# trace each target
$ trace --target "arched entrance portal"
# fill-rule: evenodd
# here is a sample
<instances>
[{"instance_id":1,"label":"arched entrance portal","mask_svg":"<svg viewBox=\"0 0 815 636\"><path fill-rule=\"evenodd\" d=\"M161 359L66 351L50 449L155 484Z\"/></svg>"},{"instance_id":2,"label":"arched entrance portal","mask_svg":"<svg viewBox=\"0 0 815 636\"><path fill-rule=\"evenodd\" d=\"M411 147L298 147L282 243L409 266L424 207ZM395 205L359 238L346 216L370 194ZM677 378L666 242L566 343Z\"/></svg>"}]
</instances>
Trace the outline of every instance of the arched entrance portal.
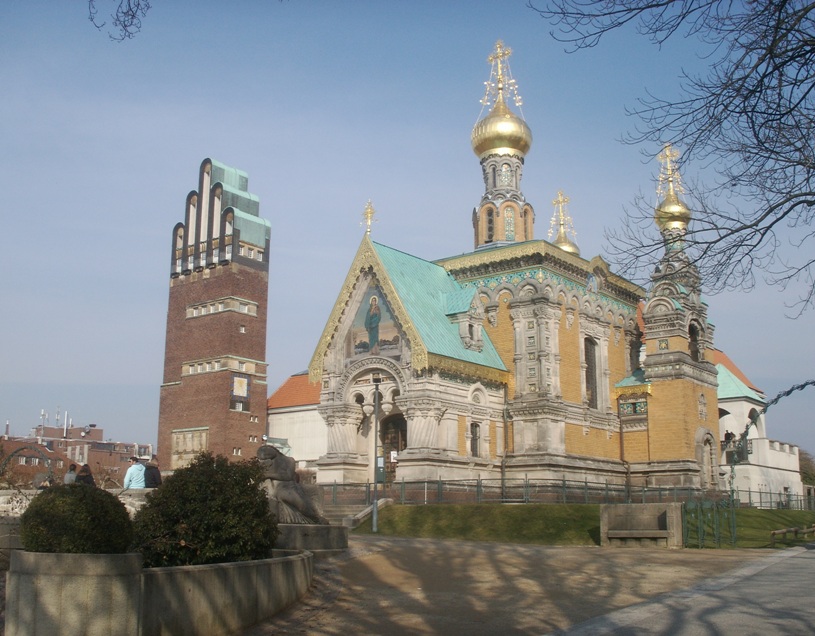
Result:
<instances>
[{"instance_id":1,"label":"arched entrance portal","mask_svg":"<svg viewBox=\"0 0 815 636\"><path fill-rule=\"evenodd\" d=\"M397 413L385 418L381 424L381 440L385 463L385 479L386 483L394 481L397 465L396 455L407 447L407 423L404 417L401 413Z\"/></svg>"}]
</instances>

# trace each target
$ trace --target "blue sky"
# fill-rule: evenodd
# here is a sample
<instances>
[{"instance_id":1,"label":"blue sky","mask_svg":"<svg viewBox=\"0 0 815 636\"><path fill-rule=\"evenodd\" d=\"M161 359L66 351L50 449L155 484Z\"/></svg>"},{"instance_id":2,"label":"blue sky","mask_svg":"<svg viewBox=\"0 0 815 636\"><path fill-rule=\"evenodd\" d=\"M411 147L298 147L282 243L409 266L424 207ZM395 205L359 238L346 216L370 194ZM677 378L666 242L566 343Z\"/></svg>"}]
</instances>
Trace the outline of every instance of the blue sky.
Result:
<instances>
[{"instance_id":1,"label":"blue sky","mask_svg":"<svg viewBox=\"0 0 815 636\"><path fill-rule=\"evenodd\" d=\"M206 156L244 170L272 228L268 358L270 390L306 368L362 235L361 214L369 197L379 213L372 231L374 240L430 260L472 250L471 214L483 191L479 164L468 143L489 69L485 59L499 38L513 49L511 64L535 140L526 162L522 190L537 212L536 237L545 239L557 191L566 193L583 257L604 253L603 228L619 224L625 206L640 192L652 197L658 166L645 160L640 149L618 142L637 123L624 113L645 90L678 96L680 70L702 68L697 41L674 41L659 49L629 31L617 33L592 50L570 55L549 34L550 28L520 0L460 2L315 2L311 1L155 3L135 40L116 44L87 21L84 1L11 0L4 5L0 36L3 215L0 417L18 435L38 424L40 411L68 410L75 425L98 424L114 439L155 441L162 370L172 227L182 219L186 193L197 186L197 168ZM761 286L752 293L708 297L716 342L768 396L813 376L813 314L787 321L783 294ZM767 416L770 436L815 451L815 388L786 399ZM100 17L114 4L100 0Z\"/></svg>"}]
</instances>

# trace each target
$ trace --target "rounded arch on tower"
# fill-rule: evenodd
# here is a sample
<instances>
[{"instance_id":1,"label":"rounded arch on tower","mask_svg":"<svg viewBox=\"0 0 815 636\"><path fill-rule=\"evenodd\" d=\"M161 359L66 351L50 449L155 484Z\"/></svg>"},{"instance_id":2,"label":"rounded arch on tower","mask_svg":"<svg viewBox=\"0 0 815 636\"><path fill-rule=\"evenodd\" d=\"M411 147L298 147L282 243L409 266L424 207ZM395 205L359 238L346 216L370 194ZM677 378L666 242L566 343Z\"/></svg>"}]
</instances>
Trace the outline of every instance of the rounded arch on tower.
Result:
<instances>
[{"instance_id":1,"label":"rounded arch on tower","mask_svg":"<svg viewBox=\"0 0 815 636\"><path fill-rule=\"evenodd\" d=\"M672 299L662 296L657 296L647 302L643 310L643 314L653 314L668 313L676 311L678 308Z\"/></svg>"},{"instance_id":2,"label":"rounded arch on tower","mask_svg":"<svg viewBox=\"0 0 815 636\"><path fill-rule=\"evenodd\" d=\"M708 428L704 427L698 427L695 437L695 453L696 459L699 469L700 487L704 489L719 489L720 485L719 480L719 442Z\"/></svg>"},{"instance_id":3,"label":"rounded arch on tower","mask_svg":"<svg viewBox=\"0 0 815 636\"><path fill-rule=\"evenodd\" d=\"M704 360L704 350L705 332L704 327L700 321L692 315L687 322L688 346L688 353L693 361L698 362Z\"/></svg>"}]
</instances>

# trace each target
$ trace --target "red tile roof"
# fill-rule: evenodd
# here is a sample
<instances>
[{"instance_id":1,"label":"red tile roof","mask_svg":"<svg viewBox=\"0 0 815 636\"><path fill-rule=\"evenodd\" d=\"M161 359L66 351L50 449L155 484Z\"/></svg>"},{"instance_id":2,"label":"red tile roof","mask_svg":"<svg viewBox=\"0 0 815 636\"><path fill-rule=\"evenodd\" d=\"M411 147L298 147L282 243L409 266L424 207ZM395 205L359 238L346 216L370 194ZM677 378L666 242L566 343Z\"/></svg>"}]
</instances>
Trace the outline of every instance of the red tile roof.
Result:
<instances>
[{"instance_id":1,"label":"red tile roof","mask_svg":"<svg viewBox=\"0 0 815 636\"><path fill-rule=\"evenodd\" d=\"M320 403L320 383L309 383L307 373L302 373L291 376L267 399L267 409L276 408L300 406L315 405Z\"/></svg>"}]
</instances>

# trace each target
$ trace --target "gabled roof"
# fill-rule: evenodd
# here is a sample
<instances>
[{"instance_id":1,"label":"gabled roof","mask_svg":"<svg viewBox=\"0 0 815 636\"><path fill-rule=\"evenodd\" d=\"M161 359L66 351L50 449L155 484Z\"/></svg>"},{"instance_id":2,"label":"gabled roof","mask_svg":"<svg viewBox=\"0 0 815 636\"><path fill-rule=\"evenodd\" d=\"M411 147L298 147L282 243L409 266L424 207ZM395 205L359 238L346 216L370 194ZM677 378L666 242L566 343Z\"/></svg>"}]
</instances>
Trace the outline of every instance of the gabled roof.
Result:
<instances>
[{"instance_id":1,"label":"gabled roof","mask_svg":"<svg viewBox=\"0 0 815 636\"><path fill-rule=\"evenodd\" d=\"M451 310L455 313L468 310L476 294L475 290L466 290L442 266L371 241L366 233L345 281L340 297L337 301L309 366L309 376L312 382L317 382L321 376L323 360L343 318L348 299L362 271L369 270L374 273L395 319L399 324L411 346L411 360L414 370L437 367L462 370L461 364L481 366L480 374L490 379L503 381L507 373L507 369L485 331L482 331L483 345L481 351L466 348L461 338L458 325L453 323L448 315Z\"/></svg>"},{"instance_id":2,"label":"gabled roof","mask_svg":"<svg viewBox=\"0 0 815 636\"><path fill-rule=\"evenodd\" d=\"M718 382L717 395L719 400L736 399L749 399L764 403L765 397L751 389L724 365L720 363L716 365L718 376Z\"/></svg>"},{"instance_id":3,"label":"gabled roof","mask_svg":"<svg viewBox=\"0 0 815 636\"><path fill-rule=\"evenodd\" d=\"M458 326L450 321L447 313L457 313L468 309L476 291L463 289L451 274L442 267L433 263L374 242L373 245L388 276L429 354L435 354L502 370L507 369L487 335L483 333L483 347L481 351L465 348L461 340Z\"/></svg>"},{"instance_id":4,"label":"gabled roof","mask_svg":"<svg viewBox=\"0 0 815 636\"><path fill-rule=\"evenodd\" d=\"M741 382L754 392L760 395L762 400L764 394L762 390L752 383L730 358L723 352L717 349L712 349L712 360L713 364L723 366Z\"/></svg>"},{"instance_id":5,"label":"gabled roof","mask_svg":"<svg viewBox=\"0 0 815 636\"><path fill-rule=\"evenodd\" d=\"M320 401L320 387L319 383L310 383L307 371L289 377L267 400L267 409L287 407L317 405Z\"/></svg>"}]
</instances>

